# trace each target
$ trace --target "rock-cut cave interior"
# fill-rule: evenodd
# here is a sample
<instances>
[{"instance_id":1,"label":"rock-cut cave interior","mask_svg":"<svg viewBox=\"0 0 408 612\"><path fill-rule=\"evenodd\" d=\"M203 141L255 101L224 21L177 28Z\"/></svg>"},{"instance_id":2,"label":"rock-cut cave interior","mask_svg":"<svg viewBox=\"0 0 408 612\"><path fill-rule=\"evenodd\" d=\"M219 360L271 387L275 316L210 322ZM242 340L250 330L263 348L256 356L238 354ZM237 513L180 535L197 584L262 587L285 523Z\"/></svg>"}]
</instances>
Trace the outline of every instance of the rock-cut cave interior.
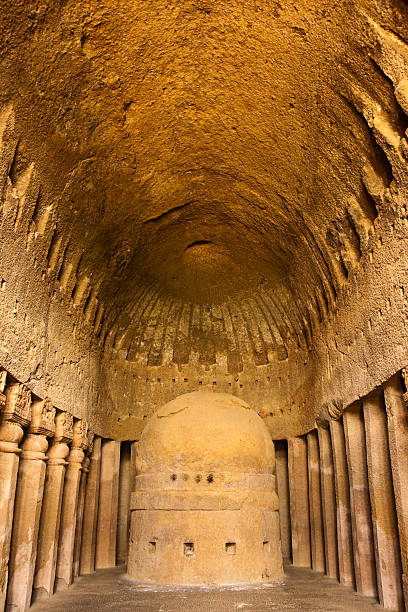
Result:
<instances>
[{"instance_id":1,"label":"rock-cut cave interior","mask_svg":"<svg viewBox=\"0 0 408 612\"><path fill-rule=\"evenodd\" d=\"M408 5L406 0L13 0L0 6L0 612L209 611L408 611Z\"/></svg>"}]
</instances>

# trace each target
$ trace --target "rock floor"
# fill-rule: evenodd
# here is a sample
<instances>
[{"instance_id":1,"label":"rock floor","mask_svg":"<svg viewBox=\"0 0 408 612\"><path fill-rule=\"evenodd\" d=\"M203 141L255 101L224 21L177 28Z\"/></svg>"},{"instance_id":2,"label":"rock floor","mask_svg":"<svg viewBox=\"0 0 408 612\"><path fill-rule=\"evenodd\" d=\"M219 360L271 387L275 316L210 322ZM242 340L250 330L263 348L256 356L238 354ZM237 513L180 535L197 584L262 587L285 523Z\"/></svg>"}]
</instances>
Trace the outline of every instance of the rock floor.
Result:
<instances>
[{"instance_id":1,"label":"rock floor","mask_svg":"<svg viewBox=\"0 0 408 612\"><path fill-rule=\"evenodd\" d=\"M365 612L382 609L375 600L359 596L352 590L342 586L333 580L307 569L286 567L286 577L282 584L271 586L214 589L188 588L162 588L154 589L137 586L123 578L124 566L111 569L97 571L94 575L81 577L66 591L59 592L47 601L36 603L30 608L31 612L89 612L95 610L99 612L118 611L127 612L139 610L145 612L231 612L237 610L245 610L249 612L293 611L310 612Z\"/></svg>"}]
</instances>

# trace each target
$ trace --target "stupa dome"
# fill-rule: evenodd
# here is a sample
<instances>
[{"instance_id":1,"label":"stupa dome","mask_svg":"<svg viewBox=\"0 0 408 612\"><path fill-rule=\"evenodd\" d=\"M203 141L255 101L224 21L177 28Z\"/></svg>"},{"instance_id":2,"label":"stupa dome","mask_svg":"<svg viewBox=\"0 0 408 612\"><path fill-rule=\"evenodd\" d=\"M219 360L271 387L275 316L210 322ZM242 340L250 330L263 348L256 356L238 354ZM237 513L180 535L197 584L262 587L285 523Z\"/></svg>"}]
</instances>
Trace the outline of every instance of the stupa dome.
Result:
<instances>
[{"instance_id":1,"label":"stupa dome","mask_svg":"<svg viewBox=\"0 0 408 612\"><path fill-rule=\"evenodd\" d=\"M241 399L229 394L198 391L179 396L158 410L148 423L142 435L138 449L137 473L152 473L165 471L188 472L199 470L256 473L273 473L275 464L273 443L262 418Z\"/></svg>"}]
</instances>

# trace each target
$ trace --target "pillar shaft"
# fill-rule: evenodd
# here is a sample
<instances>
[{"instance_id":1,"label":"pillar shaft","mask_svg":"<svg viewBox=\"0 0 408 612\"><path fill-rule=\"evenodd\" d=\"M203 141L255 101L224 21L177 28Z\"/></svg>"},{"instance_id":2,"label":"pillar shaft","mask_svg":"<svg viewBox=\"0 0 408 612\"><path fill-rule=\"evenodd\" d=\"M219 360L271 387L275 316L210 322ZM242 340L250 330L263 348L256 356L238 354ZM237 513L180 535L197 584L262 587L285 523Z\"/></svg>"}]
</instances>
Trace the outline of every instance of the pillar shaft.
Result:
<instances>
[{"instance_id":1,"label":"pillar shaft","mask_svg":"<svg viewBox=\"0 0 408 612\"><path fill-rule=\"evenodd\" d=\"M364 422L361 404L357 402L343 414L343 419L350 489L350 497L355 575L357 591L366 596L377 597L377 589L373 535L368 480Z\"/></svg>"},{"instance_id":2,"label":"pillar shaft","mask_svg":"<svg viewBox=\"0 0 408 612\"><path fill-rule=\"evenodd\" d=\"M83 523L85 499L86 487L90 461L88 456L86 456L83 462L82 467L79 490L78 501L78 507L76 521L76 527L74 551L73 568L73 576L75 577L79 575L80 565L80 558L82 543Z\"/></svg>"},{"instance_id":3,"label":"pillar shaft","mask_svg":"<svg viewBox=\"0 0 408 612\"><path fill-rule=\"evenodd\" d=\"M352 587L354 586L354 571L351 522L350 499L348 474L344 435L342 422L338 420L330 420L330 427L332 446L334 466L336 501L337 523L338 556L339 568L339 577L342 584Z\"/></svg>"},{"instance_id":4,"label":"pillar shaft","mask_svg":"<svg viewBox=\"0 0 408 612\"><path fill-rule=\"evenodd\" d=\"M291 551L291 535L290 512L289 484L288 463L288 456L287 447L285 442L277 442L275 445L276 471L277 489L279 501L280 531L281 535L282 551L283 557L285 561L291 561L292 554Z\"/></svg>"},{"instance_id":5,"label":"pillar shaft","mask_svg":"<svg viewBox=\"0 0 408 612\"><path fill-rule=\"evenodd\" d=\"M13 612L22 612L30 607L36 559L39 527L43 495L46 466L46 452L48 448L47 436L53 435L55 430L55 411L49 400L34 402L32 406L32 418L27 436L23 441L18 476L9 567L9 581L6 605L6 610Z\"/></svg>"},{"instance_id":6,"label":"pillar shaft","mask_svg":"<svg viewBox=\"0 0 408 612\"><path fill-rule=\"evenodd\" d=\"M139 441L135 441L131 443L131 488L132 492L135 490L136 486L136 475L137 477L136 463L138 448Z\"/></svg>"},{"instance_id":7,"label":"pillar shaft","mask_svg":"<svg viewBox=\"0 0 408 612\"><path fill-rule=\"evenodd\" d=\"M389 444L397 514L403 578L403 584L405 607L408 611L408 480L407 476L408 456L408 411L403 398L404 390L402 384L401 375L397 374L384 387L384 394L387 416Z\"/></svg>"},{"instance_id":8,"label":"pillar shaft","mask_svg":"<svg viewBox=\"0 0 408 612\"><path fill-rule=\"evenodd\" d=\"M303 438L292 438L288 440L288 460L289 478L290 498L291 502L290 506L290 510L292 533L292 551L293 565L300 567L311 567L311 561L309 511L308 484L307 451L306 440Z\"/></svg>"},{"instance_id":9,"label":"pillar shaft","mask_svg":"<svg viewBox=\"0 0 408 612\"><path fill-rule=\"evenodd\" d=\"M88 427L85 421L77 421L74 423L73 440L70 452L67 459L68 464L66 470L62 504L56 573L56 580L55 585L57 590L66 588L72 583L73 577L73 564L77 514L80 482L82 462L85 456L84 451L87 447L88 443L87 438Z\"/></svg>"},{"instance_id":10,"label":"pillar shaft","mask_svg":"<svg viewBox=\"0 0 408 612\"><path fill-rule=\"evenodd\" d=\"M403 603L401 577L401 569L397 522L395 507L387 429L387 418L381 393L374 393L363 400L367 450L368 476L372 515L376 562L378 592L381 605L387 609L402 609Z\"/></svg>"},{"instance_id":11,"label":"pillar shaft","mask_svg":"<svg viewBox=\"0 0 408 612\"><path fill-rule=\"evenodd\" d=\"M5 609L9 571L9 560L14 509L20 450L19 446L24 434L22 426L28 425L31 418L31 409L30 404L31 394L24 386L17 383L8 384L4 395L5 375L4 369L0 375L1 385L0 401L1 413L0 440L0 612Z\"/></svg>"},{"instance_id":12,"label":"pillar shaft","mask_svg":"<svg viewBox=\"0 0 408 612\"><path fill-rule=\"evenodd\" d=\"M65 413L59 413L56 418L56 431L54 440L47 454L48 459L46 472L42 510L41 514L36 565L32 601L52 596L54 589L61 511L65 472L67 464L65 460L69 452L68 442L71 442L73 433L73 420L72 415Z\"/></svg>"},{"instance_id":13,"label":"pillar shaft","mask_svg":"<svg viewBox=\"0 0 408 612\"><path fill-rule=\"evenodd\" d=\"M316 571L321 572L325 572L325 559L323 530L322 507L321 495L320 476L319 446L317 431L312 431L307 436L308 477L309 493L310 528L311 540L312 568Z\"/></svg>"},{"instance_id":14,"label":"pillar shaft","mask_svg":"<svg viewBox=\"0 0 408 612\"><path fill-rule=\"evenodd\" d=\"M99 497L100 475L101 449L101 438L95 438L93 446L93 450L91 455L88 475L86 484L85 501L83 521L80 562L80 574L89 574L95 571L95 562L96 540Z\"/></svg>"},{"instance_id":15,"label":"pillar shaft","mask_svg":"<svg viewBox=\"0 0 408 612\"><path fill-rule=\"evenodd\" d=\"M117 542L117 563L125 563L127 559L127 555L129 540L130 506L131 484L131 449L129 443L122 443L121 447L120 460L119 487L118 523Z\"/></svg>"},{"instance_id":16,"label":"pillar shaft","mask_svg":"<svg viewBox=\"0 0 408 612\"><path fill-rule=\"evenodd\" d=\"M120 442L116 441L107 440L102 443L101 470L101 475L99 505L99 512L97 530L96 559L96 568L103 568L114 567L116 563L117 516L118 512L119 475L120 457Z\"/></svg>"},{"instance_id":17,"label":"pillar shaft","mask_svg":"<svg viewBox=\"0 0 408 612\"><path fill-rule=\"evenodd\" d=\"M8 579L8 568L12 526L16 485L19 461L19 457L17 451L13 452L3 452L3 443L0 443L0 611L3 612L5 604ZM0 430L0 434L3 439L3 431ZM24 432L21 429L21 438Z\"/></svg>"},{"instance_id":18,"label":"pillar shaft","mask_svg":"<svg viewBox=\"0 0 408 612\"><path fill-rule=\"evenodd\" d=\"M326 574L332 578L338 579L339 575L337 545L337 520L333 457L330 434L328 426L320 426L318 430L319 445L321 488L324 538Z\"/></svg>"}]
</instances>

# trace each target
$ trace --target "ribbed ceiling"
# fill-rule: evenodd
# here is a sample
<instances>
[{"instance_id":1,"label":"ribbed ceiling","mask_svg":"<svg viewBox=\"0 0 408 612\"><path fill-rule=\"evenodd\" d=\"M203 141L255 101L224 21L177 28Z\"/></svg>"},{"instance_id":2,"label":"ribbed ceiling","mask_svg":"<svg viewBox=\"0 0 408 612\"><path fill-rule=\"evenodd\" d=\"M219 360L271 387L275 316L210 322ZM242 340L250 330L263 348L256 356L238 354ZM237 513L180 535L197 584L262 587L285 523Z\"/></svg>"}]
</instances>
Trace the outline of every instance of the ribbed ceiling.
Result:
<instances>
[{"instance_id":1,"label":"ribbed ceiling","mask_svg":"<svg viewBox=\"0 0 408 612\"><path fill-rule=\"evenodd\" d=\"M240 372L246 360L259 365L286 359L292 347L312 347L314 329L328 317L364 250L381 204L379 193L392 182L392 165L387 158L387 141L402 137L407 123L394 94L396 71L381 62L382 44L405 51L402 14L407 12L403 2L389 2L385 10L374 2L323 1L277 2L190 0L173 2L155 1L32 2L25 0L3 8L3 38L8 48L3 58L2 93L4 107L12 102L22 137L10 171L17 182L34 159L42 184L36 217L49 210L48 272L87 314L103 342L129 360L152 366L170 362L185 364L193 351L204 365L214 363L218 355L225 355L228 372Z\"/></svg>"}]
</instances>

